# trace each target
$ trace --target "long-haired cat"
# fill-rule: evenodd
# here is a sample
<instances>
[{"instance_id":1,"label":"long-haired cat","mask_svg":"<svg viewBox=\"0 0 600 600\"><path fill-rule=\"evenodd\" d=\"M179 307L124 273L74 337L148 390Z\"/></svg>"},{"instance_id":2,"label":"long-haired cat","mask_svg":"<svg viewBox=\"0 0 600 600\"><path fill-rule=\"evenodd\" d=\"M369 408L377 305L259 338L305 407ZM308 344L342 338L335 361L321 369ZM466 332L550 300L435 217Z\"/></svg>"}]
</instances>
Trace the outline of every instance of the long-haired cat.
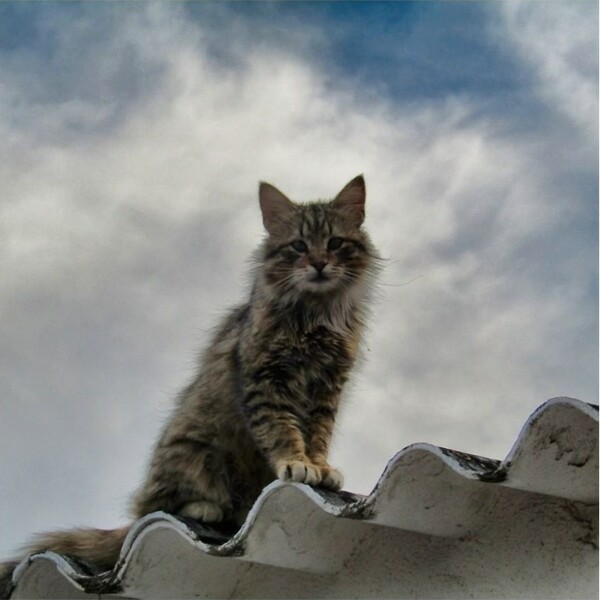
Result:
<instances>
[{"instance_id":1,"label":"long-haired cat","mask_svg":"<svg viewBox=\"0 0 600 600\"><path fill-rule=\"evenodd\" d=\"M351 180L332 201L296 204L267 182L260 185L258 198L267 235L255 256L254 282L248 302L232 310L220 324L203 356L197 376L180 394L174 411L154 449L145 480L133 498L131 514L134 519L159 510L209 523L225 519L241 522L265 485L276 478L339 490L343 486L342 474L328 463L328 451L340 397L356 357L365 318L371 280L378 262L376 252L362 226L364 220L365 186L362 175ZM49 550L86 560L108 570L114 565L129 527L112 530L86 529L42 534L26 549L27 553ZM5 564L0 572L0 586L9 590L15 561Z\"/></svg>"}]
</instances>

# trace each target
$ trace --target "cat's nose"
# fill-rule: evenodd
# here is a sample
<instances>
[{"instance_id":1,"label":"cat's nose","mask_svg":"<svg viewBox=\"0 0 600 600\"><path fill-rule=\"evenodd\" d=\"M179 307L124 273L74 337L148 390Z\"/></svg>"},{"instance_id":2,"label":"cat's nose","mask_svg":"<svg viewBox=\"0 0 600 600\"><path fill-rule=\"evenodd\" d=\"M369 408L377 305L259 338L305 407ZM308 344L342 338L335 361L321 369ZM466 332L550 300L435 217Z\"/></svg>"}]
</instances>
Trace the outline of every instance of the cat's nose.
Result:
<instances>
[{"instance_id":1,"label":"cat's nose","mask_svg":"<svg viewBox=\"0 0 600 600\"><path fill-rule=\"evenodd\" d=\"M321 273L325 267L328 263L328 262L323 260L321 261L316 261L312 263L312 265L317 271L317 272Z\"/></svg>"}]
</instances>

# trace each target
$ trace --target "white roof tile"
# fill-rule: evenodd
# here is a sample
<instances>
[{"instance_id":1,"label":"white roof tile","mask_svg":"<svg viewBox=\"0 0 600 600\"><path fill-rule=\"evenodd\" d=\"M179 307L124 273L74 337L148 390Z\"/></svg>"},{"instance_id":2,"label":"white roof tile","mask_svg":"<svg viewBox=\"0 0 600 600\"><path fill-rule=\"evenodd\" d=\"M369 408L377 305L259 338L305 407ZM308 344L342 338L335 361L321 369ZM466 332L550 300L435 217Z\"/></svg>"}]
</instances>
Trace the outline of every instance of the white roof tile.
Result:
<instances>
[{"instance_id":1,"label":"white roof tile","mask_svg":"<svg viewBox=\"0 0 600 600\"><path fill-rule=\"evenodd\" d=\"M216 598L239 597L285 598L313 597L378 598L464 598L596 598L598 594L598 408L569 398L555 398L542 405L526 422L510 453L503 462L424 444L413 444L392 457L370 496L328 492L299 484L274 482L263 491L241 529L231 538L199 524L163 513L152 513L134 524L124 544L119 562L111 573L93 574L84 566L51 552L30 556L15 570L12 598L87 598L100 593L137 598Z\"/></svg>"}]
</instances>

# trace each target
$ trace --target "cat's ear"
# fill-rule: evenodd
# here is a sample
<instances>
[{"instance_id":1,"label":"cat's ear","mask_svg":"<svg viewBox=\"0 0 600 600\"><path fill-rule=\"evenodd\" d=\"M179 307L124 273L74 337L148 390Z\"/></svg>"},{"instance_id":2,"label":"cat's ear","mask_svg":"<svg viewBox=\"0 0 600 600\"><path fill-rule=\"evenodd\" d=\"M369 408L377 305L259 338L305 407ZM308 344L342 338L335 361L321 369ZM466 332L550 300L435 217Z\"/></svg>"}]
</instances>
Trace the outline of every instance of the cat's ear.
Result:
<instances>
[{"instance_id":1,"label":"cat's ear","mask_svg":"<svg viewBox=\"0 0 600 600\"><path fill-rule=\"evenodd\" d=\"M264 227L269 234L274 234L289 222L294 213L295 207L293 203L281 192L269 183L261 182L259 186L259 200L262 213Z\"/></svg>"},{"instance_id":2,"label":"cat's ear","mask_svg":"<svg viewBox=\"0 0 600 600\"><path fill-rule=\"evenodd\" d=\"M338 194L332 202L332 207L340 211L346 221L353 227L360 227L364 220L365 216L365 209L366 191L365 182L363 176L359 175L350 181Z\"/></svg>"}]
</instances>

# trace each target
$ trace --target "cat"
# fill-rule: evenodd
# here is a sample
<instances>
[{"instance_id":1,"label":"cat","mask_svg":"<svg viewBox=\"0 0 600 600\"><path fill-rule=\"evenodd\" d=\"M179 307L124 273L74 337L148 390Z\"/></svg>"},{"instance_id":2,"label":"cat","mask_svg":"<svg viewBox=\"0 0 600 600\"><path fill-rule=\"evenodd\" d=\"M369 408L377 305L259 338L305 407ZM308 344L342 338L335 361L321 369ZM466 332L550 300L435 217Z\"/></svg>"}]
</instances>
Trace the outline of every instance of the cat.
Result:
<instances>
[{"instance_id":1,"label":"cat","mask_svg":"<svg viewBox=\"0 0 600 600\"><path fill-rule=\"evenodd\" d=\"M144 482L134 496L130 515L135 519L159 510L209 523L230 520L240 524L264 487L276 478L337 490L343 488L343 475L328 463L328 451L340 398L356 358L367 314L369 297L379 257L364 227L366 190L363 175L353 178L332 201L320 201L304 204L294 203L275 187L264 182L259 185L259 203L267 235L255 255L254 280L248 302L232 310L216 330L202 358L196 378L180 393L173 413L154 449ZM48 550L86 560L107 571L115 565L129 526L112 530L86 529L40 534L26 550L27 554ZM0 580L8 590L16 560L5 564Z\"/></svg>"}]
</instances>

